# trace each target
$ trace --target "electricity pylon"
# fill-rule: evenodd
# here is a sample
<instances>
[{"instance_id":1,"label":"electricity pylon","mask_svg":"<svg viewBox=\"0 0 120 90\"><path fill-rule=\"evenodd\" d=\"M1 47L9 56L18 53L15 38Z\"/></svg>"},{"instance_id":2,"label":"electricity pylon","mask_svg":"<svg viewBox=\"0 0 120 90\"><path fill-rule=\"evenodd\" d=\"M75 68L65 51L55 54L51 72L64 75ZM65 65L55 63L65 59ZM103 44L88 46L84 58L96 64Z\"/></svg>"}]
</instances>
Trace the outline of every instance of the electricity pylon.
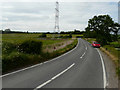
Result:
<instances>
[{"instance_id":1,"label":"electricity pylon","mask_svg":"<svg viewBox=\"0 0 120 90\"><path fill-rule=\"evenodd\" d=\"M59 36L60 31L59 28L59 3L60 2L56 1L55 14L55 22L54 33L58 32L56 33L58 33L58 38ZM55 35L54 36L55 38Z\"/></svg>"}]
</instances>

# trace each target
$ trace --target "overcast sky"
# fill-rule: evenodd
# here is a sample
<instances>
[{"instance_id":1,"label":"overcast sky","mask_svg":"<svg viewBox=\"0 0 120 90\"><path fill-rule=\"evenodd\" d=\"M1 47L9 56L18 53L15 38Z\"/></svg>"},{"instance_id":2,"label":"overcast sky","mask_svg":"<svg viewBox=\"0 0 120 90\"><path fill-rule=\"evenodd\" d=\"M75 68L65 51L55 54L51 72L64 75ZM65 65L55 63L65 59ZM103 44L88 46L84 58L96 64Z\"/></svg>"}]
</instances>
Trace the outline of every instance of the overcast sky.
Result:
<instances>
[{"instance_id":1,"label":"overcast sky","mask_svg":"<svg viewBox=\"0 0 120 90\"><path fill-rule=\"evenodd\" d=\"M32 31L37 32L35 31L43 32L54 31L55 19L55 2L2 2L2 3L0 6L1 11L2 9L2 14L0 18L0 21L1 21L2 19L2 27L0 29L4 29L2 30L9 28L12 30L25 31ZM60 31L68 31L76 29L84 30L84 29L87 25L88 20L94 16L95 15L100 15L109 14L113 19L116 23L118 20L118 3L116 2L61 2L59 4L61 5L59 6L60 12L60 22L59 28L60 26ZM0 23L0 27L1 25L1 23L1 22Z\"/></svg>"}]
</instances>

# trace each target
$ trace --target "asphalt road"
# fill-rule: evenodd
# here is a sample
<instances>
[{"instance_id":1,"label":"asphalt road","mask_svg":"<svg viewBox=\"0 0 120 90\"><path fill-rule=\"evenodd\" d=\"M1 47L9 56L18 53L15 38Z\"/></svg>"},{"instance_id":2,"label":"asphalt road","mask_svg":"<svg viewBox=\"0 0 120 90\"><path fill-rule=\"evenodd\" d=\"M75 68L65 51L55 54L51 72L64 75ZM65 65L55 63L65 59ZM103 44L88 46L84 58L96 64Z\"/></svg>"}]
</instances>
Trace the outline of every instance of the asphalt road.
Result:
<instances>
[{"instance_id":1,"label":"asphalt road","mask_svg":"<svg viewBox=\"0 0 120 90\"><path fill-rule=\"evenodd\" d=\"M38 88L104 88L104 79L103 68L101 60L101 58L98 52L95 48L91 47L89 43L81 39L78 39L79 43L78 43L77 47L68 53L54 59L48 62L44 63L43 63L32 68L28 69L15 73L9 74L11 75L6 75L2 77L2 82L3 88L32 88L36 90Z\"/></svg>"}]
</instances>

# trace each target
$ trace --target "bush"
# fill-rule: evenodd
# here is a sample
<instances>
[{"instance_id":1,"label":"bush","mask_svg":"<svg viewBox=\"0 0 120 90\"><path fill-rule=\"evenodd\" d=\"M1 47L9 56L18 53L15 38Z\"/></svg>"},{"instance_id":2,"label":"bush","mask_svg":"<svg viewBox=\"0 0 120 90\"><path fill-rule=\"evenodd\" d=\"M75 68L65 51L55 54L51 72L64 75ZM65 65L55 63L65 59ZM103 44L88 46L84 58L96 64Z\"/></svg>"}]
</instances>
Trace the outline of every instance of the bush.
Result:
<instances>
[{"instance_id":1,"label":"bush","mask_svg":"<svg viewBox=\"0 0 120 90\"><path fill-rule=\"evenodd\" d=\"M27 56L24 54L16 52L12 52L9 56L4 55L6 56L3 55L2 60L2 72L6 72L12 70L13 70L19 67L24 66L28 63L29 63Z\"/></svg>"},{"instance_id":2,"label":"bush","mask_svg":"<svg viewBox=\"0 0 120 90\"><path fill-rule=\"evenodd\" d=\"M69 37L70 38L72 38L72 34L70 32Z\"/></svg>"},{"instance_id":3,"label":"bush","mask_svg":"<svg viewBox=\"0 0 120 90\"><path fill-rule=\"evenodd\" d=\"M42 42L30 40L23 42L22 44L18 46L18 51L21 52L31 54L40 54L42 50Z\"/></svg>"},{"instance_id":4,"label":"bush","mask_svg":"<svg viewBox=\"0 0 120 90\"><path fill-rule=\"evenodd\" d=\"M70 34L68 35L62 36L61 34L60 38L72 38L72 34Z\"/></svg>"},{"instance_id":5,"label":"bush","mask_svg":"<svg viewBox=\"0 0 120 90\"><path fill-rule=\"evenodd\" d=\"M43 34L38 36L41 38L46 38L47 37L45 33L41 33Z\"/></svg>"},{"instance_id":6,"label":"bush","mask_svg":"<svg viewBox=\"0 0 120 90\"><path fill-rule=\"evenodd\" d=\"M111 45L115 48L120 48L120 44L117 42L112 42Z\"/></svg>"},{"instance_id":7,"label":"bush","mask_svg":"<svg viewBox=\"0 0 120 90\"><path fill-rule=\"evenodd\" d=\"M83 38L83 36L76 36L76 38Z\"/></svg>"},{"instance_id":8,"label":"bush","mask_svg":"<svg viewBox=\"0 0 120 90\"><path fill-rule=\"evenodd\" d=\"M28 41L24 41L24 42L19 44L15 44L8 42L4 42L2 43L3 47L2 46L3 51L2 58L2 72L5 73L16 70L21 68L26 67L30 65L33 65L38 63L43 62L47 60L58 56L73 48L74 45L75 47L76 43L76 42L73 43L69 45L62 49L55 51L51 53L43 53L42 50L42 42L38 41L34 40L36 41L30 40L26 40Z\"/></svg>"},{"instance_id":9,"label":"bush","mask_svg":"<svg viewBox=\"0 0 120 90\"><path fill-rule=\"evenodd\" d=\"M2 42L2 53L4 54L8 54L15 50L16 47L15 44L13 44L9 42Z\"/></svg>"},{"instance_id":10,"label":"bush","mask_svg":"<svg viewBox=\"0 0 120 90\"><path fill-rule=\"evenodd\" d=\"M116 72L119 77L120 80L120 67L117 67L116 70Z\"/></svg>"}]
</instances>

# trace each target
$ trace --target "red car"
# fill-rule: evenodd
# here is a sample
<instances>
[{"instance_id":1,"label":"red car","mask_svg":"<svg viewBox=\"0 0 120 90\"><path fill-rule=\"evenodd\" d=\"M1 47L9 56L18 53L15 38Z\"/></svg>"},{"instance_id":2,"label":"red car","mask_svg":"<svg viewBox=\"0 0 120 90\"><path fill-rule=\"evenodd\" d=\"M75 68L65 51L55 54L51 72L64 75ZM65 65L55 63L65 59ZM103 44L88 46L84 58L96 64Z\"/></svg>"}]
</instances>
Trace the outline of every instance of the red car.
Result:
<instances>
[{"instance_id":1,"label":"red car","mask_svg":"<svg viewBox=\"0 0 120 90\"><path fill-rule=\"evenodd\" d=\"M92 46L94 47L98 47L99 49L101 45L97 42L95 41L93 41Z\"/></svg>"}]
</instances>

